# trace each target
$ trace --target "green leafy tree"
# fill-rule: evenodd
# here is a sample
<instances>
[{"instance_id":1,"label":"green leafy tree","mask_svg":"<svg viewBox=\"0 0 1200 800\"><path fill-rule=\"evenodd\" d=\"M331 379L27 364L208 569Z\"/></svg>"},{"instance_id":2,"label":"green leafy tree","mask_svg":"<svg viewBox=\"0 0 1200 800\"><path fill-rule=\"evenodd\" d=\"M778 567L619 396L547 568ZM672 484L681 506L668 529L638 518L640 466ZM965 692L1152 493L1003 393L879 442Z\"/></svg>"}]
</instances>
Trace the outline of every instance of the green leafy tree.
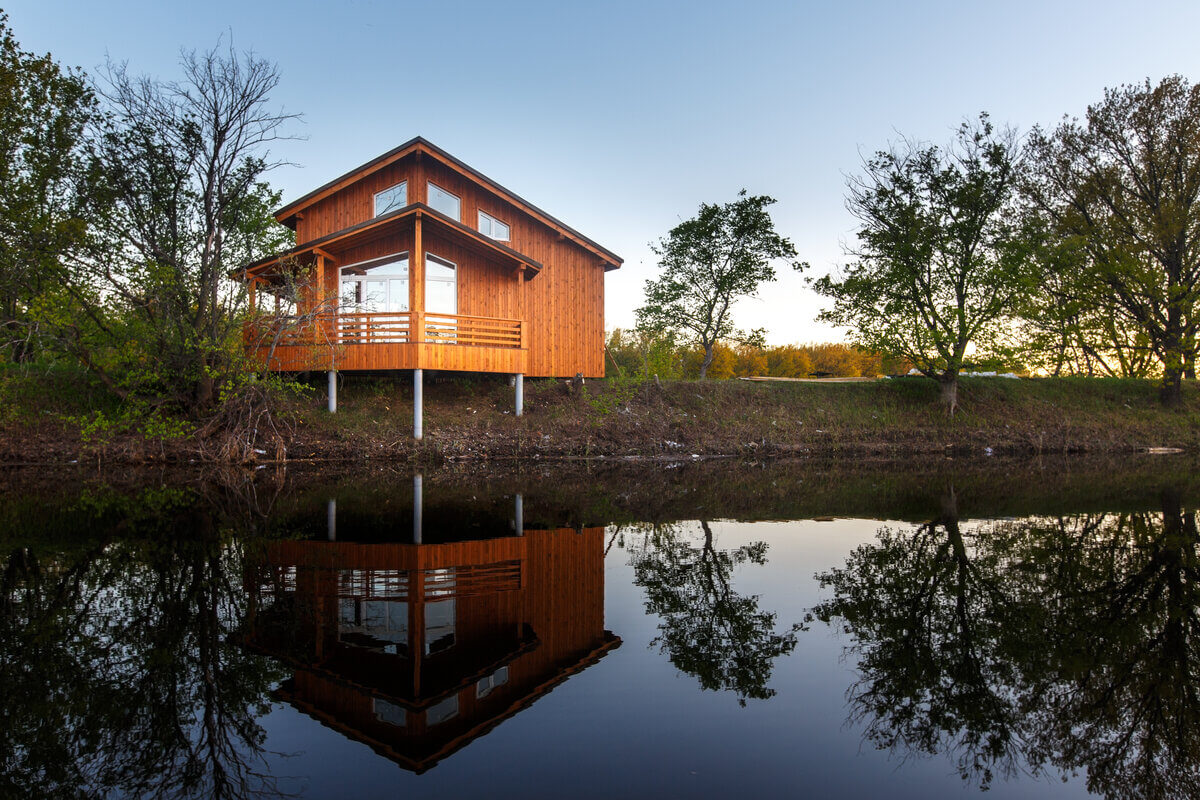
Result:
<instances>
[{"instance_id":1,"label":"green leafy tree","mask_svg":"<svg viewBox=\"0 0 1200 800\"><path fill-rule=\"evenodd\" d=\"M1110 298L1110 305L1147 336L1149 347L1163 365L1162 401L1177 406L1182 400L1181 378L1195 356L1200 292L1200 86L1192 86L1181 76L1171 76L1154 86L1148 82L1106 90L1102 101L1088 108L1085 123L1067 119L1052 132L1035 130L1030 140L1032 170L1025 188L1030 198L1064 236L1072 237L1087 250L1086 277L1096 292Z\"/></svg>"},{"instance_id":2,"label":"green leafy tree","mask_svg":"<svg viewBox=\"0 0 1200 800\"><path fill-rule=\"evenodd\" d=\"M724 339L762 343L763 331L740 332L733 326L732 307L738 299L754 295L762 283L775 280L774 261L785 260L799 270L795 249L790 241L777 233L767 208L777 201L767 196L749 196L743 189L735 202L719 205L702 204L696 217L680 223L653 247L663 272L658 279L645 282L646 303L636 311L639 328L676 334L682 344L699 347L704 353L698 376L704 380L713 359L714 344Z\"/></svg>"},{"instance_id":3,"label":"green leafy tree","mask_svg":"<svg viewBox=\"0 0 1200 800\"><path fill-rule=\"evenodd\" d=\"M95 115L95 99L82 73L62 69L49 55L37 56L21 50L7 22L7 16L0 12L0 334L12 360L26 360L36 342L36 327L31 324L30 308L42 292L60 281L62 256L80 243L86 231L79 195L84 161L82 144L85 130Z\"/></svg>"},{"instance_id":4,"label":"green leafy tree","mask_svg":"<svg viewBox=\"0 0 1200 800\"><path fill-rule=\"evenodd\" d=\"M1021 233L1015 212L1019 160L1016 134L1010 130L997 131L985 114L975 123L962 123L953 142L943 148L906 140L899 148L878 152L865 163L865 175L850 180L847 206L859 221L858 246L849 253L857 259L839 276L828 275L813 282L815 290L833 300L833 307L820 313L820 321L851 328L858 345L912 362L921 373L938 381L951 415L957 406L958 377L971 347L980 358L1000 353L1006 322L1033 281L1024 258Z\"/></svg>"},{"instance_id":5,"label":"green leafy tree","mask_svg":"<svg viewBox=\"0 0 1200 800\"><path fill-rule=\"evenodd\" d=\"M58 508L27 538L35 547L0 546L0 674L6 688L0 706L6 723L0 731L0 795L7 797L109 797L245 798L279 796L276 779L266 772L265 732L257 720L269 709L271 687L285 677L280 667L241 646L241 626L250 613L244 582L251 539L230 535L232 526L245 526L249 517L226 519L189 491L168 488L123 495L101 490Z\"/></svg>"},{"instance_id":6,"label":"green leafy tree","mask_svg":"<svg viewBox=\"0 0 1200 800\"><path fill-rule=\"evenodd\" d=\"M91 147L91 196L96 221L85 251L72 261L58 305L45 316L61 348L75 356L120 396L162 399L184 408L199 411L211 406L246 366L239 359L244 293L226 278L231 268L287 245L291 232L271 220L270 211L279 198L262 180L265 173L281 162L271 160L269 148L294 116L269 107L269 95L279 81L275 66L251 54L215 48L202 54L186 53L181 60L183 79L174 83L130 75L123 66L111 66L99 91L106 114Z\"/></svg>"},{"instance_id":7,"label":"green leafy tree","mask_svg":"<svg viewBox=\"0 0 1200 800\"><path fill-rule=\"evenodd\" d=\"M955 758L962 778L987 784L995 777L1025 769L1039 776L1051 766L1064 775L1084 772L1089 791L1109 798L1192 798L1200 792L1200 623L1195 611L1200 599L1200 536L1195 513L1169 485L1159 493L1159 511L1040 517L960 526L951 500L935 520L916 529L882 528L875 542L856 548L844 566L818 576L834 596L814 609L815 616L848 632L860 679L848 690L852 718L863 723L870 741L905 755L942 753Z\"/></svg>"},{"instance_id":8,"label":"green leafy tree","mask_svg":"<svg viewBox=\"0 0 1200 800\"><path fill-rule=\"evenodd\" d=\"M1042 278L1020 305L1017 332L1021 357L1030 368L1039 368L1056 377L1063 374L1131 378L1147 378L1156 370L1156 361L1144 333L1113 305L1110 293L1098 286L1089 274L1091 269L1088 253L1076 237L1064 236L1041 216L1032 214L1027 228L1032 258L1038 265L1035 271Z\"/></svg>"},{"instance_id":9,"label":"green leafy tree","mask_svg":"<svg viewBox=\"0 0 1200 800\"><path fill-rule=\"evenodd\" d=\"M781 633L775 630L776 613L760 609L757 596L740 595L732 587L732 571L742 564L765 564L767 545L761 541L731 550L718 550L710 523L701 520L702 540L697 547L677 526L653 526L643 547L635 550L631 559L636 583L647 591L646 610L660 617L658 644L677 668L697 678L704 690L733 691L743 706L747 699L768 699L776 693L768 685L775 660L795 649L799 624Z\"/></svg>"}]
</instances>

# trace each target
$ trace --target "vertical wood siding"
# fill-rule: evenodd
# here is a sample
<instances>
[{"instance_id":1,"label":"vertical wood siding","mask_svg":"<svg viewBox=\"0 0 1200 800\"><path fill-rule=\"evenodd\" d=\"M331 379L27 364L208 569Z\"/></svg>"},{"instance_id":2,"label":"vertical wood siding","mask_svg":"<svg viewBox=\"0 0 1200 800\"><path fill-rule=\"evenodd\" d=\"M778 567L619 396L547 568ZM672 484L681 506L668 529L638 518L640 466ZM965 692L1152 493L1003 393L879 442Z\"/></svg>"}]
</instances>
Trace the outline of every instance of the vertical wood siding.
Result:
<instances>
[{"instance_id":1,"label":"vertical wood siding","mask_svg":"<svg viewBox=\"0 0 1200 800\"><path fill-rule=\"evenodd\" d=\"M604 371L604 271L598 256L467 177L430 156L418 153L404 158L305 208L297 222L297 242L302 244L370 219L373 215L373 194L402 180L408 180L408 202L427 202L426 185L428 180L461 198L461 223L477 230L480 210L510 226L510 247L543 265L543 270L523 287L524 299L511 270L448 240L427 225L424 230L424 250L445 257L459 265L459 314L524 319L528 352L525 368L529 376L602 376ZM403 233L390 235L340 253L338 266L413 247L411 228ZM326 291L338 291L337 273L331 269L326 279ZM488 371L486 366L467 368ZM463 360L450 358L447 364Z\"/></svg>"}]
</instances>

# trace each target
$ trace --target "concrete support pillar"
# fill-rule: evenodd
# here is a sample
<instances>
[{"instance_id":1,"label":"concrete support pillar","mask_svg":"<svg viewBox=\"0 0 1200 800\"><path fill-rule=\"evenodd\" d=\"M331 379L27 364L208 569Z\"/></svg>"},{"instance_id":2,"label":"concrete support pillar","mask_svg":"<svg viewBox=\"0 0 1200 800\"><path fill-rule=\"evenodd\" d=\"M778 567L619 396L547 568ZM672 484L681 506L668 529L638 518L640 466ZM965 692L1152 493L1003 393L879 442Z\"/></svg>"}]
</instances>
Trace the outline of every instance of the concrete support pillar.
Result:
<instances>
[{"instance_id":1,"label":"concrete support pillar","mask_svg":"<svg viewBox=\"0 0 1200 800\"><path fill-rule=\"evenodd\" d=\"M336 541L336 514L337 508L336 499L330 498L327 502L327 539L330 541Z\"/></svg>"},{"instance_id":2,"label":"concrete support pillar","mask_svg":"<svg viewBox=\"0 0 1200 800\"><path fill-rule=\"evenodd\" d=\"M416 440L421 440L423 437L423 369L415 369L413 372L413 435Z\"/></svg>"},{"instance_id":3,"label":"concrete support pillar","mask_svg":"<svg viewBox=\"0 0 1200 800\"><path fill-rule=\"evenodd\" d=\"M337 409L337 375L336 370L329 370L327 374L328 378L328 409L329 413L336 413Z\"/></svg>"},{"instance_id":4,"label":"concrete support pillar","mask_svg":"<svg viewBox=\"0 0 1200 800\"><path fill-rule=\"evenodd\" d=\"M515 519L515 531L517 536L524 536L523 523L523 495L519 493L515 495L514 511Z\"/></svg>"},{"instance_id":5,"label":"concrete support pillar","mask_svg":"<svg viewBox=\"0 0 1200 800\"><path fill-rule=\"evenodd\" d=\"M523 387L523 374L518 372L515 376L515 415L520 418L523 413L524 394Z\"/></svg>"},{"instance_id":6,"label":"concrete support pillar","mask_svg":"<svg viewBox=\"0 0 1200 800\"><path fill-rule=\"evenodd\" d=\"M418 544L422 544L423 524L423 477L421 473L416 473L413 477L413 543Z\"/></svg>"}]
</instances>

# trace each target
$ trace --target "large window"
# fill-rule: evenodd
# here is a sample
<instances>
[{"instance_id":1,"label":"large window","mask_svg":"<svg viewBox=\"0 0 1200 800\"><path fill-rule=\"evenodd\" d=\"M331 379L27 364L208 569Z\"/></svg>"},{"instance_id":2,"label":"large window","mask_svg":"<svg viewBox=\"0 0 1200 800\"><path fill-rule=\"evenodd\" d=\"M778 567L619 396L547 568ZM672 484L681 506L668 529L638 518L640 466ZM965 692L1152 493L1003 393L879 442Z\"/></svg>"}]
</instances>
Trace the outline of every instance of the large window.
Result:
<instances>
[{"instance_id":1,"label":"large window","mask_svg":"<svg viewBox=\"0 0 1200 800\"><path fill-rule=\"evenodd\" d=\"M427 656L448 650L455 645L456 637L456 600L452 598L425 604L425 638L424 651Z\"/></svg>"},{"instance_id":2,"label":"large window","mask_svg":"<svg viewBox=\"0 0 1200 800\"><path fill-rule=\"evenodd\" d=\"M458 197L430 182L428 182L428 203L430 207L456 220L461 220L461 203Z\"/></svg>"},{"instance_id":3,"label":"large window","mask_svg":"<svg viewBox=\"0 0 1200 800\"><path fill-rule=\"evenodd\" d=\"M457 314L457 269L454 263L427 253L425 262L426 270L425 280L426 284L425 308L427 312L437 314Z\"/></svg>"},{"instance_id":4,"label":"large window","mask_svg":"<svg viewBox=\"0 0 1200 800\"><path fill-rule=\"evenodd\" d=\"M355 313L404 312L409 310L409 261L407 252L370 261L346 266L341 271L341 305L344 313Z\"/></svg>"},{"instance_id":5,"label":"large window","mask_svg":"<svg viewBox=\"0 0 1200 800\"><path fill-rule=\"evenodd\" d=\"M482 211L478 211L479 225L479 229L484 235L499 241L509 241L510 237L510 229L508 225Z\"/></svg>"},{"instance_id":6,"label":"large window","mask_svg":"<svg viewBox=\"0 0 1200 800\"><path fill-rule=\"evenodd\" d=\"M404 207L407 203L407 185L405 181L374 194L374 215L379 216Z\"/></svg>"}]
</instances>

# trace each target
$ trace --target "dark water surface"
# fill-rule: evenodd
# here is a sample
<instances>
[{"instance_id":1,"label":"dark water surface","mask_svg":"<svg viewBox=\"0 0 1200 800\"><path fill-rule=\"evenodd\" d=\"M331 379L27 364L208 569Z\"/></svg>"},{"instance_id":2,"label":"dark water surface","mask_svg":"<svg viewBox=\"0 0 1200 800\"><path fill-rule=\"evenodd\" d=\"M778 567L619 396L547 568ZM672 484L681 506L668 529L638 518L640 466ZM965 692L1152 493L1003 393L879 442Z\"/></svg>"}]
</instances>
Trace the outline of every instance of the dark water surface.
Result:
<instances>
[{"instance_id":1,"label":"dark water surface","mask_svg":"<svg viewBox=\"0 0 1200 800\"><path fill-rule=\"evenodd\" d=\"M1195 463L1178 456L1120 461L940 462L866 465L709 463L591 468L556 465L478 472L262 470L250 475L0 473L0 797L933 797L1200 797L1200 481Z\"/></svg>"}]
</instances>

